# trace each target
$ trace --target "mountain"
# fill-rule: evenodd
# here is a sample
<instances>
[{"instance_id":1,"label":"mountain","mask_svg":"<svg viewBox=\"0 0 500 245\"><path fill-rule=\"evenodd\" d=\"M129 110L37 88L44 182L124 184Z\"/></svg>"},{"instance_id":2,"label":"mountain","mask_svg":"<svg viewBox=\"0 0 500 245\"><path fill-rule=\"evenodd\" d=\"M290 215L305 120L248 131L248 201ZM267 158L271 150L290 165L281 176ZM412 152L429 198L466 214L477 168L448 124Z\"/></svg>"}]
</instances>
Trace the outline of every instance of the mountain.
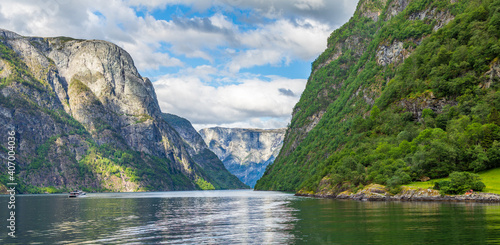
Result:
<instances>
[{"instance_id":1,"label":"mountain","mask_svg":"<svg viewBox=\"0 0 500 245\"><path fill-rule=\"evenodd\" d=\"M197 163L203 168L203 170L216 180L225 183L228 185L232 183L241 183L236 187L241 189L249 187L239 181L235 175L229 173L225 166L214 152L212 152L205 142L202 137L193 127L189 121L181 117L172 114L164 113L163 116L164 120L176 130L184 141L186 145L185 147L192 158Z\"/></svg>"},{"instance_id":2,"label":"mountain","mask_svg":"<svg viewBox=\"0 0 500 245\"><path fill-rule=\"evenodd\" d=\"M97 40L81 40L64 37L47 38L22 36L6 30L0 30L0 121L2 138L7 137L9 132L15 132L15 155L16 173L12 174L20 184L18 188L20 192L30 193L63 191L78 188L94 191L123 191L217 189L239 188L244 185L220 166L214 168L221 171L214 175L212 169L204 169L207 165L194 160L179 133L166 122L160 109L152 83L137 72L132 59L126 51L111 43ZM0 168L0 181L5 184L10 176L4 163ZM0 154L1 159L8 159L9 145L3 139ZM216 175L225 177L219 180Z\"/></svg>"},{"instance_id":3,"label":"mountain","mask_svg":"<svg viewBox=\"0 0 500 245\"><path fill-rule=\"evenodd\" d=\"M297 191L302 194L335 195L349 190L354 192L371 183L386 185L394 191L401 185L417 180L425 180L447 176L454 171L480 171L500 166L500 95L498 91L500 78L500 0L435 0L360 0L352 18L329 36L327 48L312 64L312 71L300 100L295 106L290 126L285 137L283 148L275 161L256 184L255 189Z\"/></svg>"},{"instance_id":4,"label":"mountain","mask_svg":"<svg viewBox=\"0 0 500 245\"><path fill-rule=\"evenodd\" d=\"M209 147L222 161L227 169L236 176L243 182L251 187L253 187L257 181L263 174L267 166L274 161L280 150L283 144L283 140L286 129L274 129L270 130L214 127L212 128L201 129L199 133Z\"/></svg>"}]
</instances>

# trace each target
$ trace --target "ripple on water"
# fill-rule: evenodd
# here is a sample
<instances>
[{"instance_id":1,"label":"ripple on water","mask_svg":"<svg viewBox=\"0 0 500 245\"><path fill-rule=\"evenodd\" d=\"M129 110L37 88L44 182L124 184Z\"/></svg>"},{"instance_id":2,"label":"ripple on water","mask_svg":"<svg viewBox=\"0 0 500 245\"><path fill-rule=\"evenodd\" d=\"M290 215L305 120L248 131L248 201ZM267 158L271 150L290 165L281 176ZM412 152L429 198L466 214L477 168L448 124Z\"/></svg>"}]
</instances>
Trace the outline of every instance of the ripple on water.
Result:
<instances>
[{"instance_id":1,"label":"ripple on water","mask_svg":"<svg viewBox=\"0 0 500 245\"><path fill-rule=\"evenodd\" d=\"M408 241L415 244L438 244L460 242L465 244L478 243L498 243L500 239L500 205L479 205L435 203L365 202L330 200L299 197L278 192L245 191L216 191L88 194L87 198L68 199L66 195L19 195L18 238L13 241L0 237L0 243L23 244L228 244L288 244L292 243L309 244L364 244L368 243L389 244L398 241ZM7 219L5 212L0 212L0 219ZM0 207L6 205L5 200L0 198Z\"/></svg>"}]
</instances>

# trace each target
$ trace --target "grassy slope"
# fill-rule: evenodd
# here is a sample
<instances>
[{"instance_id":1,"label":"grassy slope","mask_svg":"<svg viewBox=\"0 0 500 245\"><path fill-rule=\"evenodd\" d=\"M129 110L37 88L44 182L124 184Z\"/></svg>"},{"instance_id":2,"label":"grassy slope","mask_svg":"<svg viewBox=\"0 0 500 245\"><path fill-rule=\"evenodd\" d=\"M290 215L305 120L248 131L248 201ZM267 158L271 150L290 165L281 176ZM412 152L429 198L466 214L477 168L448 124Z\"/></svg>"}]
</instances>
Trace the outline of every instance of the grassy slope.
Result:
<instances>
[{"instance_id":1,"label":"grassy slope","mask_svg":"<svg viewBox=\"0 0 500 245\"><path fill-rule=\"evenodd\" d=\"M486 171L485 171L478 173L486 187L483 191L484 192L491 193L500 194L500 168L496 168ZM446 180L448 178L439 178L441 179L436 179L430 180L426 182L413 182L405 186L423 188L431 188L433 187L435 182L442 180Z\"/></svg>"}]
</instances>

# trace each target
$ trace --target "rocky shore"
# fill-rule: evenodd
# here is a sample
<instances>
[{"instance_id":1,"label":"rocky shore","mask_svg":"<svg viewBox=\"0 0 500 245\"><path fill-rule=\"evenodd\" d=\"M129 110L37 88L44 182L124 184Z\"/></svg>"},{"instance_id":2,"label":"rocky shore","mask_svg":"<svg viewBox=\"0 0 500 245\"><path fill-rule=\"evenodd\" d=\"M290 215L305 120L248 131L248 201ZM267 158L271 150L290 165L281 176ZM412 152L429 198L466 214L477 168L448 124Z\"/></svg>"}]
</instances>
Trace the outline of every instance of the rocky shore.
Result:
<instances>
[{"instance_id":1,"label":"rocky shore","mask_svg":"<svg viewBox=\"0 0 500 245\"><path fill-rule=\"evenodd\" d=\"M489 193L474 193L467 195L441 195L438 190L430 189L426 189L403 186L401 191L395 195L388 192L384 186L376 184L371 184L355 193L348 191L341 192L340 194L336 195L332 193L307 193L299 191L296 195L299 196L306 196L324 198L345 199L349 199L363 201L433 201L456 202L468 202L491 203L500 203L500 195Z\"/></svg>"}]
</instances>

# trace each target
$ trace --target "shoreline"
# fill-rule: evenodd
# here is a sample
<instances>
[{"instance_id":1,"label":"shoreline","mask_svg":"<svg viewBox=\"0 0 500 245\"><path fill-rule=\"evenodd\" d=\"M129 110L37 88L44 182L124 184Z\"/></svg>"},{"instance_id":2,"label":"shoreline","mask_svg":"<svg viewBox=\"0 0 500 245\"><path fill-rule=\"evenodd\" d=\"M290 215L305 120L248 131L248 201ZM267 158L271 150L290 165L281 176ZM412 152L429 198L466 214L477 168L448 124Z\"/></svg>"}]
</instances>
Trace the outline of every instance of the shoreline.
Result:
<instances>
[{"instance_id":1,"label":"shoreline","mask_svg":"<svg viewBox=\"0 0 500 245\"><path fill-rule=\"evenodd\" d=\"M487 203L500 203L500 195L492 193L488 193L478 192L467 195L441 195L438 190L407 187L408 186L402 186L402 190L398 193L394 195L387 192L384 185L372 184L355 193L349 191L345 191L338 194L335 194L331 192L321 193L305 193L300 191L295 194L297 196L313 197L320 198L346 200L369 201L389 201L418 202L464 202Z\"/></svg>"},{"instance_id":2,"label":"shoreline","mask_svg":"<svg viewBox=\"0 0 500 245\"><path fill-rule=\"evenodd\" d=\"M261 190L257 190L245 188L246 189L226 189L204 190L179 190L157 191L128 191L120 192L112 191L106 192L108 191L98 192L85 192L88 194L125 194L130 193L128 194L139 193L162 193L183 192L196 192L200 191L201 192L222 191L263 191ZM21 196L26 195L67 195L70 193L68 192L59 192L55 193L17 193L15 194ZM8 193L0 193L0 197L3 196L7 196L10 194ZM288 193L292 194L296 193L290 192Z\"/></svg>"}]
</instances>

